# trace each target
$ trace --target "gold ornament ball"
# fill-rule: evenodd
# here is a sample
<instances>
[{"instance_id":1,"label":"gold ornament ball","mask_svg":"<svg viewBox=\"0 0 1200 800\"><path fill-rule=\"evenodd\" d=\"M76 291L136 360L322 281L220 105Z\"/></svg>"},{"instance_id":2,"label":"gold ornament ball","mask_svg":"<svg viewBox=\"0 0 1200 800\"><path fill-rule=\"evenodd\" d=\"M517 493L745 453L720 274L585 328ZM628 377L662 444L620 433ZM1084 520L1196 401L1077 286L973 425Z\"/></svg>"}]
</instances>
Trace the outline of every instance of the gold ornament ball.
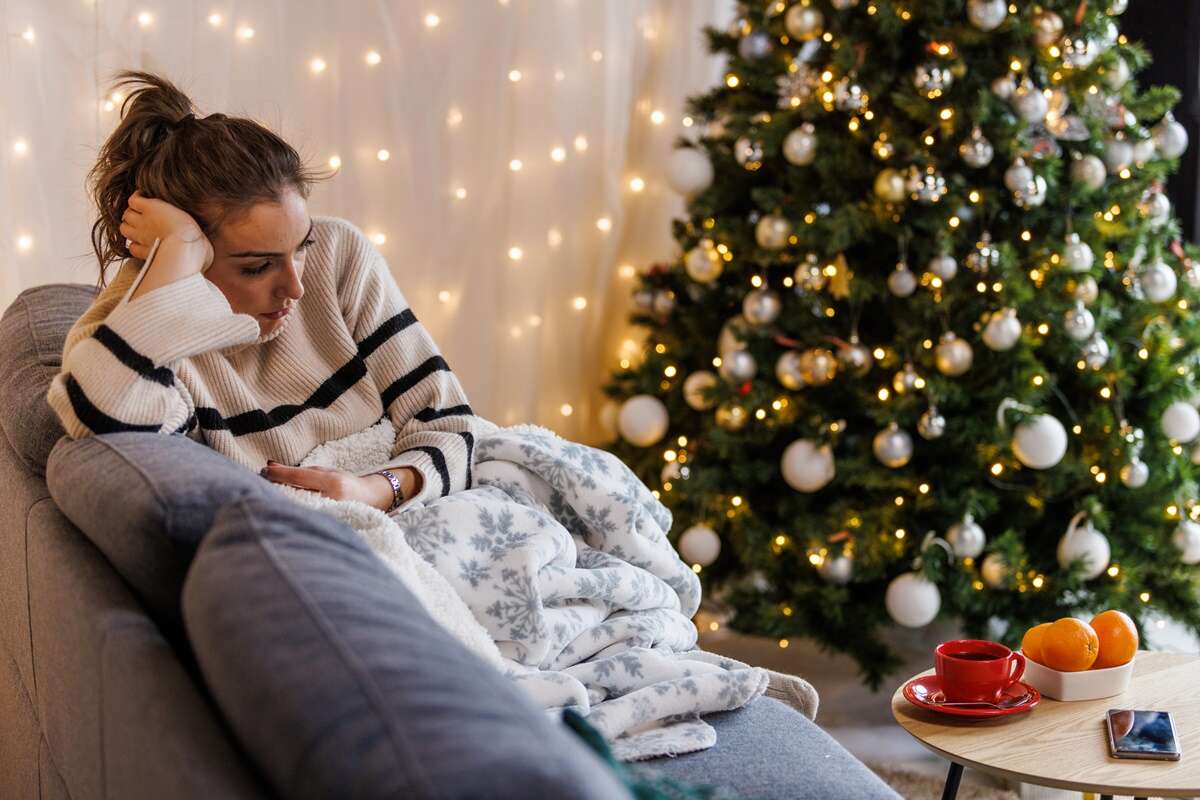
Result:
<instances>
[{"instance_id":1,"label":"gold ornament ball","mask_svg":"<svg viewBox=\"0 0 1200 800\"><path fill-rule=\"evenodd\" d=\"M805 384L812 386L821 386L826 384L835 377L837 369L837 360L832 352L824 348L814 348L805 351L800 355L799 366L800 375Z\"/></svg>"},{"instance_id":2,"label":"gold ornament ball","mask_svg":"<svg viewBox=\"0 0 1200 800\"><path fill-rule=\"evenodd\" d=\"M973 352L971 346L966 341L959 338L950 332L946 332L942 337L935 351L935 359L938 370L947 376L960 376L969 370L973 361Z\"/></svg>"},{"instance_id":3,"label":"gold ornament ball","mask_svg":"<svg viewBox=\"0 0 1200 800\"><path fill-rule=\"evenodd\" d=\"M726 403L719 406L715 413L715 418L718 425L727 431L738 431L744 428L750 416L745 408L739 405Z\"/></svg>"},{"instance_id":4,"label":"gold ornament ball","mask_svg":"<svg viewBox=\"0 0 1200 800\"><path fill-rule=\"evenodd\" d=\"M878 198L890 203L899 203L906 197L906 183L904 175L896 169L890 168L884 168L878 175L874 183L874 191Z\"/></svg>"}]
</instances>

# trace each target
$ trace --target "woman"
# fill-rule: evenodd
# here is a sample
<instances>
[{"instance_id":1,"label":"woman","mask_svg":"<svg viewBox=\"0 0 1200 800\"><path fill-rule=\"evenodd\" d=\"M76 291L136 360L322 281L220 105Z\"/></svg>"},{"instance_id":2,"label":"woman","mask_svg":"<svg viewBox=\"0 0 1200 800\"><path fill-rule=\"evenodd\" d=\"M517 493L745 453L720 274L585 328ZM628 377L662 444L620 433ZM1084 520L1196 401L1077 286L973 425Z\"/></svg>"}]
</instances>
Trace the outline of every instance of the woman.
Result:
<instances>
[{"instance_id":1,"label":"woman","mask_svg":"<svg viewBox=\"0 0 1200 800\"><path fill-rule=\"evenodd\" d=\"M88 182L100 213L91 233L103 290L66 338L62 368L47 397L71 437L129 430L188 435L270 479L341 500L359 500L387 512L470 487L475 433L495 427L473 415L459 382L407 304L385 264L361 231L342 219L309 216L305 203L312 182L325 177L306 168L294 148L255 121L218 114L196 118L190 99L169 82L149 73L128 71L118 75L117 87L134 86L122 105L122 119L101 150ZM398 432L390 461L365 475L294 466L316 446L367 428L387 415ZM104 286L107 265L125 258L111 284Z\"/></svg>"}]
</instances>

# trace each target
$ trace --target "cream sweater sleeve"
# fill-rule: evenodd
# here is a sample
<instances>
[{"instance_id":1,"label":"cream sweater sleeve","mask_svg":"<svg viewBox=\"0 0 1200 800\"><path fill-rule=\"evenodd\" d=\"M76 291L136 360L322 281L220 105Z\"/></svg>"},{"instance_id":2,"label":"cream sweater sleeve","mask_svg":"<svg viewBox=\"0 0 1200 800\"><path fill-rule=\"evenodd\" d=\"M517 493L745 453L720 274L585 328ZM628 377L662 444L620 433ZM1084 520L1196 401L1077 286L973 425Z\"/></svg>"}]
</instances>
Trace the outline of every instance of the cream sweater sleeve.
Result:
<instances>
[{"instance_id":1,"label":"cream sweater sleeve","mask_svg":"<svg viewBox=\"0 0 1200 800\"><path fill-rule=\"evenodd\" d=\"M199 273L148 292L131 301L129 297L143 262L126 261L114 280L70 330L65 343L62 368L51 384L47 398L71 438L123 431L170 433L185 433L195 426L193 400L172 369L180 359L254 340L259 336L259 325L253 316L234 313L219 289Z\"/></svg>"},{"instance_id":2,"label":"cream sweater sleeve","mask_svg":"<svg viewBox=\"0 0 1200 800\"><path fill-rule=\"evenodd\" d=\"M473 414L463 388L424 327L417 320L383 260L360 231L346 231L350 239L345 250L350 253L339 290L343 314L366 366L381 394L383 406L398 432L389 466L414 468L422 475L422 488L409 502L429 500L471 487L471 472L475 435L491 424Z\"/></svg>"}]
</instances>

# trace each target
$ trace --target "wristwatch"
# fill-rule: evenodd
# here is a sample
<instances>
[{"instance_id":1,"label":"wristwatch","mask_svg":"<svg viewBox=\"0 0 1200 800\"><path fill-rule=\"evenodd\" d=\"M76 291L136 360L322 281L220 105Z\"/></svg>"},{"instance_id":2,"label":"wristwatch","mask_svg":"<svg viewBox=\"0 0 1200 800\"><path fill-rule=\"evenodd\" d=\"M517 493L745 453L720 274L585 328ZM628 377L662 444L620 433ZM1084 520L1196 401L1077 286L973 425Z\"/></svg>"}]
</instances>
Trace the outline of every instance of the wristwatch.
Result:
<instances>
[{"instance_id":1,"label":"wristwatch","mask_svg":"<svg viewBox=\"0 0 1200 800\"><path fill-rule=\"evenodd\" d=\"M379 470L377 474L381 475L387 479L391 486L393 493L393 502L388 511L389 512L398 507L404 500L401 484L398 478L389 470Z\"/></svg>"}]
</instances>

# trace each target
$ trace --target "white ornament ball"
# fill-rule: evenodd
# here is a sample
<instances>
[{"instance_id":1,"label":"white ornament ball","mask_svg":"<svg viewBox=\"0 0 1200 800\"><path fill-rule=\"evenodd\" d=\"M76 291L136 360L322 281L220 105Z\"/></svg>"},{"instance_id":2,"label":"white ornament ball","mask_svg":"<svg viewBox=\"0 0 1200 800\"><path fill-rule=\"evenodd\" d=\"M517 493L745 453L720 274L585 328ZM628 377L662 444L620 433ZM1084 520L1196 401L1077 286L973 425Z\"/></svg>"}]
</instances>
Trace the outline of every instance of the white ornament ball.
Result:
<instances>
[{"instance_id":1,"label":"white ornament ball","mask_svg":"<svg viewBox=\"0 0 1200 800\"><path fill-rule=\"evenodd\" d=\"M983 530L975 521L972 515L968 514L961 521L954 524L948 529L946 537L958 558L976 558L982 553L986 543L986 536Z\"/></svg>"},{"instance_id":2,"label":"white ornament ball","mask_svg":"<svg viewBox=\"0 0 1200 800\"><path fill-rule=\"evenodd\" d=\"M660 473L660 480L663 484L680 479L684 473L683 468L678 461L673 461L665 464Z\"/></svg>"},{"instance_id":3,"label":"white ornament ball","mask_svg":"<svg viewBox=\"0 0 1200 800\"><path fill-rule=\"evenodd\" d=\"M1097 155L1087 154L1077 159L1072 163L1071 170L1072 178L1093 190L1101 188L1104 184L1107 176L1107 170L1104 162Z\"/></svg>"},{"instance_id":4,"label":"white ornament ball","mask_svg":"<svg viewBox=\"0 0 1200 800\"><path fill-rule=\"evenodd\" d=\"M940 593L936 585L919 573L911 572L897 576L890 582L885 594L885 607L890 616L897 624L912 628L924 627L935 619L940 608L941 600Z\"/></svg>"},{"instance_id":5,"label":"white ornament ball","mask_svg":"<svg viewBox=\"0 0 1200 800\"><path fill-rule=\"evenodd\" d=\"M1064 24L1062 18L1056 12L1043 10L1035 13L1033 19L1035 31L1035 43L1040 47L1047 47L1057 42L1062 36L1064 29Z\"/></svg>"},{"instance_id":6,"label":"white ornament ball","mask_svg":"<svg viewBox=\"0 0 1200 800\"><path fill-rule=\"evenodd\" d=\"M1014 75L1010 73L996 77L990 84L991 91L999 98L1006 101L1010 99L1016 90L1017 84Z\"/></svg>"},{"instance_id":7,"label":"white ornament ball","mask_svg":"<svg viewBox=\"0 0 1200 800\"><path fill-rule=\"evenodd\" d=\"M758 222L755 229L755 238L759 246L767 250L781 250L788 244L788 239L792 232L792 224L784 217L773 214L763 215Z\"/></svg>"},{"instance_id":8,"label":"white ornament ball","mask_svg":"<svg viewBox=\"0 0 1200 800\"><path fill-rule=\"evenodd\" d=\"M967 8L968 18L972 25L983 31L991 31L996 29L1005 21L1008 11L1008 5L1006 0L969 0Z\"/></svg>"},{"instance_id":9,"label":"white ornament ball","mask_svg":"<svg viewBox=\"0 0 1200 800\"><path fill-rule=\"evenodd\" d=\"M1147 218L1153 227L1158 228L1166 224L1170 220L1171 202L1163 192L1152 192L1139 207L1139 211Z\"/></svg>"},{"instance_id":10,"label":"white ornament ball","mask_svg":"<svg viewBox=\"0 0 1200 800\"><path fill-rule=\"evenodd\" d=\"M717 279L723 271L723 263L721 255L714 247L702 243L688 251L684 258L685 270L692 279L700 283L709 283Z\"/></svg>"},{"instance_id":11,"label":"white ornament ball","mask_svg":"<svg viewBox=\"0 0 1200 800\"><path fill-rule=\"evenodd\" d=\"M1128 8L1128 0L1111 0L1108 12L1111 15L1115 16L1123 14Z\"/></svg>"},{"instance_id":12,"label":"white ornament ball","mask_svg":"<svg viewBox=\"0 0 1200 800\"><path fill-rule=\"evenodd\" d=\"M804 385L801 367L801 354L793 349L782 354L777 360L775 370L776 377L780 384L786 388L795 391L801 389Z\"/></svg>"},{"instance_id":13,"label":"white ornament ball","mask_svg":"<svg viewBox=\"0 0 1200 800\"><path fill-rule=\"evenodd\" d=\"M1172 403L1164 410L1160 422L1162 430L1165 436L1174 441L1184 443L1193 441L1200 433L1200 414L1190 403L1180 400Z\"/></svg>"},{"instance_id":14,"label":"white ornament ball","mask_svg":"<svg viewBox=\"0 0 1200 800\"><path fill-rule=\"evenodd\" d=\"M714 169L706 152L697 148L681 148L675 150L668 159L666 180L672 189L687 198L692 198L700 194L712 184L714 177Z\"/></svg>"},{"instance_id":15,"label":"white ornament ball","mask_svg":"<svg viewBox=\"0 0 1200 800\"><path fill-rule=\"evenodd\" d=\"M718 380L716 375L709 371L701 370L690 374L685 380L683 386L684 401L694 410L702 411L711 409L715 404L716 400L707 400L703 397L705 392L718 385Z\"/></svg>"},{"instance_id":16,"label":"white ornament ball","mask_svg":"<svg viewBox=\"0 0 1200 800\"><path fill-rule=\"evenodd\" d=\"M1078 281L1073 293L1074 298L1089 306L1096 301L1098 297L1099 287L1094 277L1087 275Z\"/></svg>"},{"instance_id":17,"label":"white ornament ball","mask_svg":"<svg viewBox=\"0 0 1200 800\"><path fill-rule=\"evenodd\" d=\"M917 285L917 279L914 273L902 263L888 276L887 284L890 292L897 297L907 297L913 294Z\"/></svg>"},{"instance_id":18,"label":"white ornament ball","mask_svg":"<svg viewBox=\"0 0 1200 800\"><path fill-rule=\"evenodd\" d=\"M1133 157L1134 163L1140 166L1156 158L1158 154L1156 145L1153 138L1144 138L1136 141L1133 146Z\"/></svg>"},{"instance_id":19,"label":"white ornament ball","mask_svg":"<svg viewBox=\"0 0 1200 800\"><path fill-rule=\"evenodd\" d=\"M791 443L785 450L781 458L781 472L786 483L792 488L801 492L810 493L818 491L829 483L835 476L835 463L831 447L827 444L819 445L811 440L800 439Z\"/></svg>"},{"instance_id":20,"label":"white ornament ball","mask_svg":"<svg viewBox=\"0 0 1200 800\"><path fill-rule=\"evenodd\" d=\"M1082 526L1072 525L1060 540L1057 550L1057 559L1061 568L1065 570L1076 560L1083 560L1083 580L1090 580L1099 576L1108 566L1111 554L1107 538L1089 523Z\"/></svg>"},{"instance_id":21,"label":"white ornament ball","mask_svg":"<svg viewBox=\"0 0 1200 800\"><path fill-rule=\"evenodd\" d=\"M1023 158L1018 157L1005 172L1004 177L1005 186L1012 192L1016 192L1020 190L1032 181L1034 175L1033 171L1026 163Z\"/></svg>"},{"instance_id":22,"label":"white ornament ball","mask_svg":"<svg viewBox=\"0 0 1200 800\"><path fill-rule=\"evenodd\" d=\"M873 440L873 451L877 459L884 465L894 469L902 467L910 461L913 454L913 441L910 435L893 422L877 433Z\"/></svg>"},{"instance_id":23,"label":"white ornament ball","mask_svg":"<svg viewBox=\"0 0 1200 800\"><path fill-rule=\"evenodd\" d=\"M1033 469L1049 469L1058 464L1065 454L1068 442L1066 432L1060 421L1051 414L1032 415L1016 426L1012 442L1012 448L1015 455L1022 464Z\"/></svg>"},{"instance_id":24,"label":"white ornament ball","mask_svg":"<svg viewBox=\"0 0 1200 800\"><path fill-rule=\"evenodd\" d=\"M812 164L816 157L817 138L814 125L807 122L791 131L784 140L782 148L785 159L790 163L799 166L806 166Z\"/></svg>"},{"instance_id":25,"label":"white ornament ball","mask_svg":"<svg viewBox=\"0 0 1200 800\"><path fill-rule=\"evenodd\" d=\"M843 585L849 582L853 574L853 560L845 555L838 555L831 557L825 557L817 570L822 579L829 583L837 585Z\"/></svg>"},{"instance_id":26,"label":"white ornament ball","mask_svg":"<svg viewBox=\"0 0 1200 800\"><path fill-rule=\"evenodd\" d=\"M998 553L992 553L984 558L980 568L982 580L989 588L999 589L1004 587L1008 576L1008 568L1006 563Z\"/></svg>"},{"instance_id":27,"label":"white ornament ball","mask_svg":"<svg viewBox=\"0 0 1200 800\"><path fill-rule=\"evenodd\" d=\"M1071 272L1088 272L1094 264L1095 256L1094 252L1088 244L1082 241L1078 233L1072 233L1068 236L1064 252L1064 263Z\"/></svg>"},{"instance_id":28,"label":"white ornament ball","mask_svg":"<svg viewBox=\"0 0 1200 800\"><path fill-rule=\"evenodd\" d=\"M1095 319L1093 314L1083 305L1082 301L1076 301L1076 305L1065 313L1063 322L1064 328L1069 337L1077 341L1083 341L1089 338L1095 330Z\"/></svg>"},{"instance_id":29,"label":"white ornament ball","mask_svg":"<svg viewBox=\"0 0 1200 800\"><path fill-rule=\"evenodd\" d=\"M789 9L785 17L785 27L791 36L800 41L809 41L817 38L824 32L824 15L820 10L812 6L796 4Z\"/></svg>"},{"instance_id":30,"label":"white ornament ball","mask_svg":"<svg viewBox=\"0 0 1200 800\"><path fill-rule=\"evenodd\" d=\"M973 351L969 343L950 332L943 334L935 350L935 362L939 371L948 376L960 376L969 370L973 362Z\"/></svg>"},{"instance_id":31,"label":"white ornament ball","mask_svg":"<svg viewBox=\"0 0 1200 800\"><path fill-rule=\"evenodd\" d=\"M1026 78L1012 94L1010 101L1018 116L1026 122L1033 123L1042 121L1045 117L1048 110L1048 100L1039 88Z\"/></svg>"},{"instance_id":32,"label":"white ornament ball","mask_svg":"<svg viewBox=\"0 0 1200 800\"><path fill-rule=\"evenodd\" d=\"M757 372L757 363L752 354L745 350L731 350L721 356L722 362L719 368L719 373L727 382L739 384L753 379Z\"/></svg>"},{"instance_id":33,"label":"white ornament ball","mask_svg":"<svg viewBox=\"0 0 1200 800\"><path fill-rule=\"evenodd\" d=\"M1172 537L1172 544L1181 551L1181 560L1184 564L1191 565L1200 563L1200 524L1184 519L1176 528Z\"/></svg>"},{"instance_id":34,"label":"white ornament ball","mask_svg":"<svg viewBox=\"0 0 1200 800\"><path fill-rule=\"evenodd\" d=\"M1146 269L1139 278L1140 287L1149 301L1157 303L1166 302L1174 296L1177 286L1177 278L1174 270L1160 259Z\"/></svg>"},{"instance_id":35,"label":"white ornament ball","mask_svg":"<svg viewBox=\"0 0 1200 800\"><path fill-rule=\"evenodd\" d=\"M1105 70L1104 77L1104 81L1109 88L1115 91L1119 90L1128 83L1131 77L1131 71L1126 61L1122 58L1118 57L1112 65Z\"/></svg>"},{"instance_id":36,"label":"white ornament ball","mask_svg":"<svg viewBox=\"0 0 1200 800\"><path fill-rule=\"evenodd\" d=\"M723 326L717 344L718 353L723 356L728 352L735 350L744 349L750 324L743 317L739 315L730 318Z\"/></svg>"},{"instance_id":37,"label":"white ornament ball","mask_svg":"<svg viewBox=\"0 0 1200 800\"><path fill-rule=\"evenodd\" d=\"M625 440L634 445L644 447L652 445L659 441L667 432L669 419L666 407L656 396L642 394L628 398L621 407L618 417L618 431Z\"/></svg>"},{"instance_id":38,"label":"white ornament ball","mask_svg":"<svg viewBox=\"0 0 1200 800\"><path fill-rule=\"evenodd\" d=\"M1124 485L1129 488L1135 489L1143 487L1148 481L1149 477L1149 466L1139 459L1135 459L1122 466L1120 472L1120 477Z\"/></svg>"},{"instance_id":39,"label":"white ornament ball","mask_svg":"<svg viewBox=\"0 0 1200 800\"><path fill-rule=\"evenodd\" d=\"M750 324L758 326L770 325L779 316L781 309L781 301L778 294L774 290L768 289L757 289L749 291L743 301L743 315Z\"/></svg>"},{"instance_id":40,"label":"white ornament ball","mask_svg":"<svg viewBox=\"0 0 1200 800\"><path fill-rule=\"evenodd\" d=\"M718 558L721 548L720 538L716 532L708 526L697 524L686 529L680 537L678 547L681 558L688 564L698 564L703 567L711 565Z\"/></svg>"},{"instance_id":41,"label":"white ornament ball","mask_svg":"<svg viewBox=\"0 0 1200 800\"><path fill-rule=\"evenodd\" d=\"M1107 169L1110 174L1117 174L1130 165L1134 157L1132 145L1126 138L1114 136L1105 140L1103 158Z\"/></svg>"},{"instance_id":42,"label":"white ornament ball","mask_svg":"<svg viewBox=\"0 0 1200 800\"><path fill-rule=\"evenodd\" d=\"M993 351L1002 352L1009 350L1019 341L1022 331L1022 327L1015 310L1011 307L1000 310L992 315L984 329L982 336L985 345Z\"/></svg>"},{"instance_id":43,"label":"white ornament ball","mask_svg":"<svg viewBox=\"0 0 1200 800\"><path fill-rule=\"evenodd\" d=\"M945 281L949 281L956 276L958 269L957 261L949 254L943 253L933 257L927 265L927 269L933 274Z\"/></svg>"},{"instance_id":44,"label":"white ornament ball","mask_svg":"<svg viewBox=\"0 0 1200 800\"><path fill-rule=\"evenodd\" d=\"M1187 149L1189 139L1187 129L1175 119L1172 113L1168 112L1160 122L1153 128L1153 137L1158 150L1164 158L1173 159L1182 155Z\"/></svg>"}]
</instances>

